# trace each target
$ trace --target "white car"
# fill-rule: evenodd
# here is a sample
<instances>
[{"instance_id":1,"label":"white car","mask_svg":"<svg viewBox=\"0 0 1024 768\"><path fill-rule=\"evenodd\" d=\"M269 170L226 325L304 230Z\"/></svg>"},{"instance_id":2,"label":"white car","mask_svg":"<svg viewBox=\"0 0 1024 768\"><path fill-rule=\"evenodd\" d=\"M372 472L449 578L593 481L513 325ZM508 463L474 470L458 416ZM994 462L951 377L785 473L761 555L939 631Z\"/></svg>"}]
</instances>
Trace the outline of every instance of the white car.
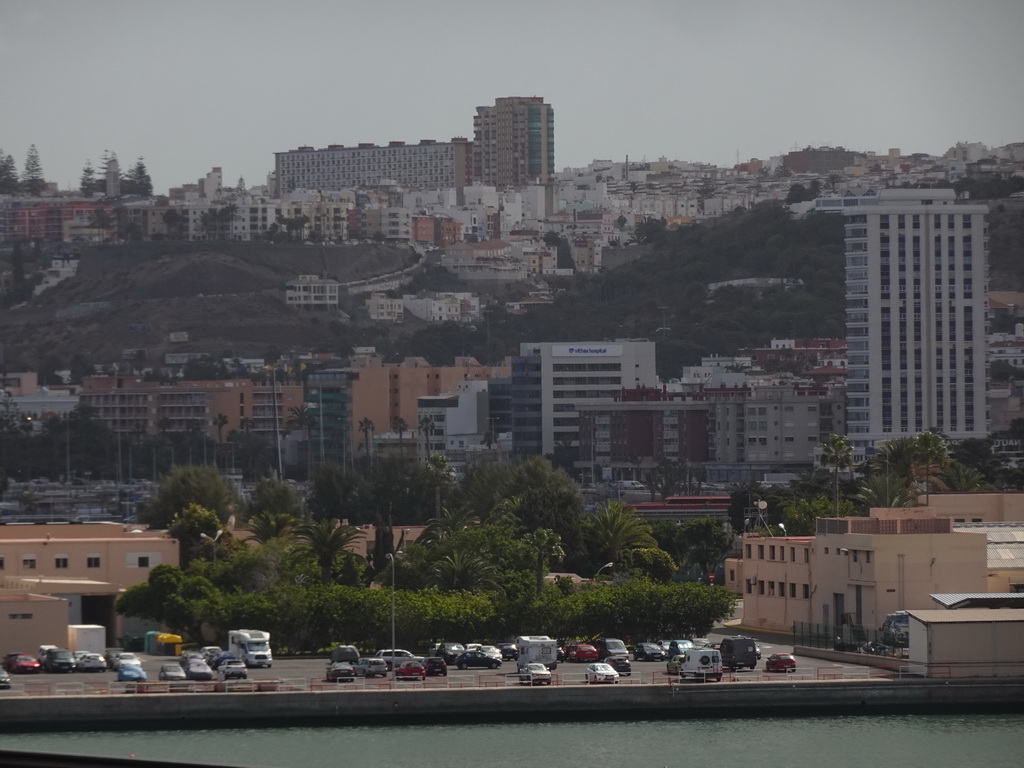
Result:
<instances>
[{"instance_id":1,"label":"white car","mask_svg":"<svg viewBox=\"0 0 1024 768\"><path fill-rule=\"evenodd\" d=\"M612 483L612 488L625 491L644 491L648 488L642 483L635 480L620 480Z\"/></svg>"},{"instance_id":2,"label":"white car","mask_svg":"<svg viewBox=\"0 0 1024 768\"><path fill-rule=\"evenodd\" d=\"M387 665L389 671L395 667L406 661L419 659L408 650L400 649L380 649L374 655L374 657L384 659Z\"/></svg>"},{"instance_id":3,"label":"white car","mask_svg":"<svg viewBox=\"0 0 1024 768\"><path fill-rule=\"evenodd\" d=\"M587 667L585 674L585 683L589 684L602 683L613 683L618 684L620 675L613 667L606 663L593 663Z\"/></svg>"},{"instance_id":4,"label":"white car","mask_svg":"<svg viewBox=\"0 0 1024 768\"><path fill-rule=\"evenodd\" d=\"M101 654L85 652L80 655L76 652L75 671L93 671L100 672L107 671L106 662Z\"/></svg>"},{"instance_id":5,"label":"white car","mask_svg":"<svg viewBox=\"0 0 1024 768\"><path fill-rule=\"evenodd\" d=\"M113 669L118 669L123 665L142 667L142 662L136 654L131 652L121 652L115 659Z\"/></svg>"},{"instance_id":6,"label":"white car","mask_svg":"<svg viewBox=\"0 0 1024 768\"><path fill-rule=\"evenodd\" d=\"M518 674L520 684L541 685L552 685L552 677L551 673L544 664L538 663L529 663L525 668L521 669Z\"/></svg>"},{"instance_id":7,"label":"white car","mask_svg":"<svg viewBox=\"0 0 1024 768\"><path fill-rule=\"evenodd\" d=\"M503 661L501 650L492 645L481 645L478 650L486 655L493 657L500 661Z\"/></svg>"}]
</instances>

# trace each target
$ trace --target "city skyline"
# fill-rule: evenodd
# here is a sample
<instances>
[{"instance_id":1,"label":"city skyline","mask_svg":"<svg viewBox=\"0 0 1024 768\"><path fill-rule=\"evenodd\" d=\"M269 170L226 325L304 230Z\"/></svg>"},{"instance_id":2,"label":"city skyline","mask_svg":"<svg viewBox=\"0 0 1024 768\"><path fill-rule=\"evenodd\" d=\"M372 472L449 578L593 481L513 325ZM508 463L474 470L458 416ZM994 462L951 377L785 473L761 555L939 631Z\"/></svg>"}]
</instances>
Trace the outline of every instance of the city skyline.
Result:
<instances>
[{"instance_id":1,"label":"city skyline","mask_svg":"<svg viewBox=\"0 0 1024 768\"><path fill-rule=\"evenodd\" d=\"M210 4L188 1L168 6L101 0L87 4L46 0L0 10L0 68L15 75L0 81L0 102L5 105L0 147L22 169L30 143L39 151L46 177L62 188L75 188L86 159L97 165L104 150L117 152L123 168L144 157L157 191L192 181L219 165L227 183L261 184L274 166L274 153L304 146L472 137L475 109L508 96L540 96L557 115L555 169L586 165L593 159L687 160L725 165L784 153L796 147L828 145L863 151L943 152L959 140L998 145L1023 140L1024 104L1014 97L1013 78L1024 64L1024 55L1012 37L1024 24L1024 5L1012 0L988 0L971 6L943 1L927 5L866 0L852 17L847 8L793 0L773 3L739 2L710 7L700 3L651 0L626 7L608 2L520 3L515 13L485 12L463 0L426 5L399 0L383 11L345 4L251 2Z\"/></svg>"}]
</instances>

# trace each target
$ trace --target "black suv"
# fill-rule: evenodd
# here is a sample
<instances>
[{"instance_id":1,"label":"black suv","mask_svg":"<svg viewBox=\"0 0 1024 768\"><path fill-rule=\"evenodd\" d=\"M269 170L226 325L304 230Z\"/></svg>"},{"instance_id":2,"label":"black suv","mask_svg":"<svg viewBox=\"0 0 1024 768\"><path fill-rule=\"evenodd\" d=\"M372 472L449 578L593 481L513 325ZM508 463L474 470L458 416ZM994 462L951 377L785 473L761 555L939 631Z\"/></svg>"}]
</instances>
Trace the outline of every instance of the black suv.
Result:
<instances>
[{"instance_id":1,"label":"black suv","mask_svg":"<svg viewBox=\"0 0 1024 768\"><path fill-rule=\"evenodd\" d=\"M634 648L634 659L637 661L663 661L667 658L664 649L659 645L655 643L638 643Z\"/></svg>"},{"instance_id":2,"label":"black suv","mask_svg":"<svg viewBox=\"0 0 1024 768\"><path fill-rule=\"evenodd\" d=\"M598 638L591 643L598 650L598 661L604 661L610 656L628 655L628 649L622 640L611 638Z\"/></svg>"},{"instance_id":3,"label":"black suv","mask_svg":"<svg viewBox=\"0 0 1024 768\"><path fill-rule=\"evenodd\" d=\"M72 672L75 668L75 663L73 654L68 649L54 648L50 648L46 653L42 662L44 669L48 672Z\"/></svg>"}]
</instances>

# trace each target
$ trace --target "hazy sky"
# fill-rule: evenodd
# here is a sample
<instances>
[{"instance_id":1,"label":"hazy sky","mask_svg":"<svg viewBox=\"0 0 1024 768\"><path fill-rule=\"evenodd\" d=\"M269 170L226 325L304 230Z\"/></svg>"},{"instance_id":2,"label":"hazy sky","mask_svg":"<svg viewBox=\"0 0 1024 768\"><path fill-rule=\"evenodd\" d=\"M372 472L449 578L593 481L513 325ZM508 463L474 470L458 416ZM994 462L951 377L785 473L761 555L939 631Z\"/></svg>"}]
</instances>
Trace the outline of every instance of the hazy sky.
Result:
<instances>
[{"instance_id":1,"label":"hazy sky","mask_svg":"<svg viewBox=\"0 0 1024 768\"><path fill-rule=\"evenodd\" d=\"M117 153L124 167L143 155L158 192L204 175L212 166L223 166L225 183L263 183L275 153L301 146L471 137L474 109L502 96L542 95L555 111L557 168L585 165L595 158L666 158L726 164L783 153L796 146L828 144L863 150L941 153L960 139L995 145L1024 140L1024 0L815 0L516 0L390 0L383 2L288 0L0 0L0 150L14 156L20 172L29 144L36 143L47 179L75 188L86 159L96 164L105 148Z\"/></svg>"}]
</instances>

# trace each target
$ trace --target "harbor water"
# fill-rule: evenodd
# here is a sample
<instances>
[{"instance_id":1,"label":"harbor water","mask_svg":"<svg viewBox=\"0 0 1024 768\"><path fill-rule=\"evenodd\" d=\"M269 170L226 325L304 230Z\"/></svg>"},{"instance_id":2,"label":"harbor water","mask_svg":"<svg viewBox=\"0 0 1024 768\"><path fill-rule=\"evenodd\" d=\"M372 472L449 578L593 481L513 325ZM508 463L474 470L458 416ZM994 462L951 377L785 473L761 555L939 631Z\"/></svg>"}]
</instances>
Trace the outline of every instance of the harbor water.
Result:
<instances>
[{"instance_id":1,"label":"harbor water","mask_svg":"<svg viewBox=\"0 0 1024 768\"><path fill-rule=\"evenodd\" d=\"M813 718L774 718L443 725L376 726L49 733L3 733L3 749L146 759L176 760L210 765L280 768L492 768L518 766L542 768L633 768L785 766L789 768L862 768L869 765L930 768L982 765L986 768L1019 768L1024 762L1024 714L845 716Z\"/></svg>"}]
</instances>

